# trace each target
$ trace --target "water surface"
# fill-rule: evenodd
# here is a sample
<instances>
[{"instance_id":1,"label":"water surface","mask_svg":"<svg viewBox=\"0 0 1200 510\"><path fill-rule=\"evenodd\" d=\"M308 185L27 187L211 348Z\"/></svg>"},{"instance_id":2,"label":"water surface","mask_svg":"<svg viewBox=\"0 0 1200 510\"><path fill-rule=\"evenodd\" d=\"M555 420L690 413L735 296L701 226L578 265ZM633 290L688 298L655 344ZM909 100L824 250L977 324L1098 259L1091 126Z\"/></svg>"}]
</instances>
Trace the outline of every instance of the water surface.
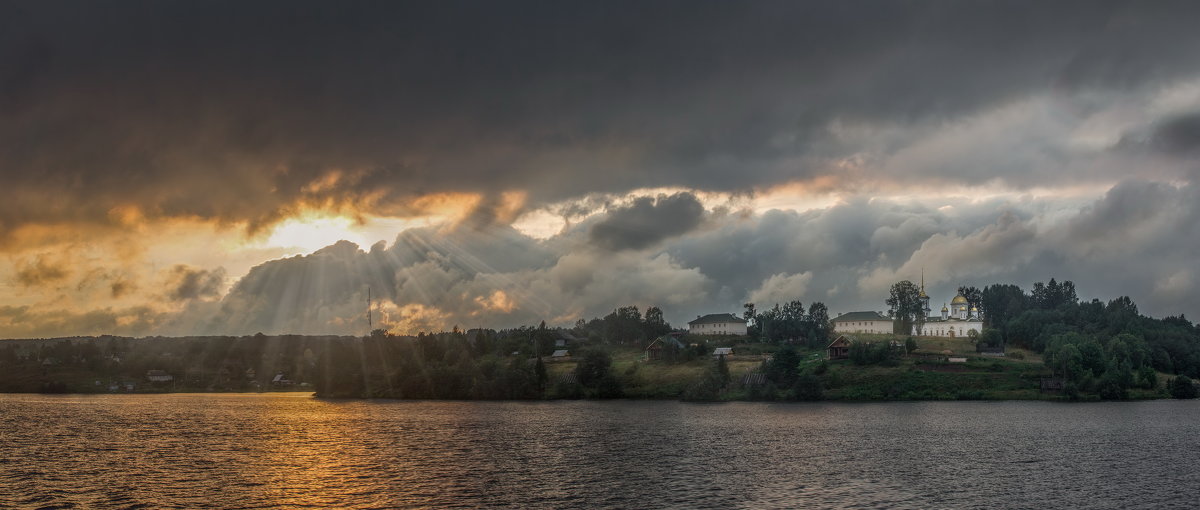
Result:
<instances>
[{"instance_id":1,"label":"water surface","mask_svg":"<svg viewBox=\"0 0 1200 510\"><path fill-rule=\"evenodd\" d=\"M0 396L0 507L206 508L583 507L661 508L796 507L891 508L1196 508L1200 497L1200 401L1175 401L1081 404L1033 402L938 402L859 404L689 404L674 402L429 402L320 400L304 394L180 395Z\"/></svg>"}]
</instances>

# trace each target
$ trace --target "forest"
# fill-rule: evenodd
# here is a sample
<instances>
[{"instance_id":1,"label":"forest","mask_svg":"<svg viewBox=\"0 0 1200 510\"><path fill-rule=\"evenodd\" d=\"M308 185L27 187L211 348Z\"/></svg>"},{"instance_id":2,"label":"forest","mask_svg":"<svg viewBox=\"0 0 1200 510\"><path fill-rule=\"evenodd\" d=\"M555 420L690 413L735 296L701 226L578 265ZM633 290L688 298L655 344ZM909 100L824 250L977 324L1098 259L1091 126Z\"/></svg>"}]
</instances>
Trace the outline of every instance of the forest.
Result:
<instances>
[{"instance_id":1,"label":"forest","mask_svg":"<svg viewBox=\"0 0 1200 510\"><path fill-rule=\"evenodd\" d=\"M760 367L741 362L740 371L764 374L766 383L791 395L819 395L831 386L826 363L818 370L811 362L835 334L824 303L792 301L760 310L754 303L745 303L743 316L748 322L748 336L735 338L707 337L677 333L655 361L624 361L616 371L613 356L638 357L651 342L674 330L659 307L622 306L603 317L579 321L571 328L550 328L545 324L500 330L474 329L400 336L379 328L363 338L257 334L239 337L128 338L111 336L7 341L0 343L0 391L92 392L119 391L240 391L311 390L322 396L466 399L592 398L627 396L654 398L716 397L732 382L724 360L712 360L712 347L739 344L739 352L762 353ZM1142 315L1131 298L1080 300L1071 281L1036 282L1028 292L1011 283L959 288L959 292L985 314L984 333L971 340L979 345L1026 349L1043 357L1045 375L1062 379L1067 398L1089 395L1107 399L1127 398L1130 388L1162 390L1157 373L1200 379L1200 329L1182 315L1158 319ZM896 336L903 349L853 347L851 365L873 365L915 351L922 340ZM888 304L910 302L912 296L895 296L915 289L911 282L898 282ZM893 306L897 323L919 320L907 306ZM550 353L569 349L572 364L551 366ZM638 371L638 366L655 366L675 379ZM693 369L672 372L672 364ZM151 371L171 376L152 379Z\"/></svg>"}]
</instances>

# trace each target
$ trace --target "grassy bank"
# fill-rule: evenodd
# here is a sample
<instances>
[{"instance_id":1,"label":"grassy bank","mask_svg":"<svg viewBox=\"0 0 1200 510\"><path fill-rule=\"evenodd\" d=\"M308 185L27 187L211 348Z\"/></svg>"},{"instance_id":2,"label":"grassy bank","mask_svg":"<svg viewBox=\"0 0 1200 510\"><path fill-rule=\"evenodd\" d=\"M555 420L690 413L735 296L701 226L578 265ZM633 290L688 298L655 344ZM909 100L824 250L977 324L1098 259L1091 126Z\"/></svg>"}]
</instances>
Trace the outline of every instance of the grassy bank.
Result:
<instances>
[{"instance_id":1,"label":"grassy bank","mask_svg":"<svg viewBox=\"0 0 1200 510\"><path fill-rule=\"evenodd\" d=\"M968 339L919 338L917 351L870 364L856 364L848 360L827 360L825 349L794 347L794 371L782 377L766 362L781 351L778 345L737 343L742 337L697 337L688 341L703 343L671 361L651 361L640 347L578 345L572 359L543 358L545 379L539 388L532 360L525 355L485 356L476 364L466 363L467 357L441 356L450 362L424 367L418 364L369 366L367 362L380 359L351 351L362 344L350 343L341 352L348 361L333 364L336 370L309 369L307 374L331 374L333 383L344 383L326 392L303 377L285 386L271 383L275 370L260 370L261 374L246 378L242 370L179 370L171 382L154 382L141 375L147 372L104 363L47 366L33 363L7 366L0 376L0 392L49 393L161 393L168 392L315 391L326 396L404 398L498 399L619 397L640 399L757 400L819 399L832 401L1062 399L1061 394L1041 392L1041 380L1051 375L1038 355L1016 348L1005 357L980 356ZM580 368L588 351L602 351L607 359L605 386L581 384ZM709 354L715 346L733 346L735 355L724 360L725 372L718 373L716 361ZM1161 373L1158 390L1130 389L1129 398L1163 398L1166 375ZM861 340L886 343L899 339L888 335L860 335ZM393 359L412 361L417 354L400 352ZM511 389L498 392L497 384Z\"/></svg>"}]
</instances>

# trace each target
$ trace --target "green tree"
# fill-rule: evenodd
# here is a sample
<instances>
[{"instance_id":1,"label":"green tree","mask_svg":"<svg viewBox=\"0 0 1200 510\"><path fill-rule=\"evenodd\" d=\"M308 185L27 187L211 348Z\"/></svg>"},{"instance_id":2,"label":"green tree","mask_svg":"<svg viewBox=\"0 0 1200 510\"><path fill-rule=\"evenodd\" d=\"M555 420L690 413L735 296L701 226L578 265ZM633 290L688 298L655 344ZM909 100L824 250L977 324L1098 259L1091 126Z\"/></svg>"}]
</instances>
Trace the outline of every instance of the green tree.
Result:
<instances>
[{"instance_id":1,"label":"green tree","mask_svg":"<svg viewBox=\"0 0 1200 510\"><path fill-rule=\"evenodd\" d=\"M1009 321L1017 317L1026 307L1026 296L1019 286L1008 284L993 284L984 288L980 295L980 308L983 313L985 325L999 330L1006 342L1010 340L1008 325Z\"/></svg>"},{"instance_id":2,"label":"green tree","mask_svg":"<svg viewBox=\"0 0 1200 510\"><path fill-rule=\"evenodd\" d=\"M810 305L807 317L810 327L810 346L815 347L824 347L830 340L830 336L833 329L827 306L821 302L813 302Z\"/></svg>"},{"instance_id":3,"label":"green tree","mask_svg":"<svg viewBox=\"0 0 1200 510\"><path fill-rule=\"evenodd\" d=\"M750 337L754 339L759 339L761 334L761 329L756 312L755 303L745 303L744 305L743 319L747 320L747 332Z\"/></svg>"},{"instance_id":4,"label":"green tree","mask_svg":"<svg viewBox=\"0 0 1200 510\"><path fill-rule=\"evenodd\" d=\"M1196 386L1190 378L1186 376L1181 375L1169 380L1168 385L1168 389L1172 397L1178 399L1193 399L1198 397L1198 391Z\"/></svg>"},{"instance_id":5,"label":"green tree","mask_svg":"<svg viewBox=\"0 0 1200 510\"><path fill-rule=\"evenodd\" d=\"M1066 305L1075 305L1078 300L1073 282L1067 281L1059 283L1052 277L1048 283L1035 282L1031 296L1034 306L1044 309L1056 309Z\"/></svg>"},{"instance_id":6,"label":"green tree","mask_svg":"<svg viewBox=\"0 0 1200 510\"><path fill-rule=\"evenodd\" d=\"M1138 370L1138 379L1142 387L1152 390L1156 389L1158 385L1157 375L1154 369L1147 365L1143 365Z\"/></svg>"},{"instance_id":7,"label":"green tree","mask_svg":"<svg viewBox=\"0 0 1200 510\"><path fill-rule=\"evenodd\" d=\"M548 380L548 373L541 357L536 358L535 371L535 375L539 392L544 391Z\"/></svg>"},{"instance_id":8,"label":"green tree","mask_svg":"<svg viewBox=\"0 0 1200 510\"><path fill-rule=\"evenodd\" d=\"M982 291L974 286L960 286L957 290L958 294L963 296L967 300L970 307L975 307L982 310Z\"/></svg>"},{"instance_id":9,"label":"green tree","mask_svg":"<svg viewBox=\"0 0 1200 510\"><path fill-rule=\"evenodd\" d=\"M716 375L721 382L721 386L723 387L729 382L730 374L728 366L725 360L725 355L719 355L717 357L715 369Z\"/></svg>"},{"instance_id":10,"label":"green tree","mask_svg":"<svg viewBox=\"0 0 1200 510\"><path fill-rule=\"evenodd\" d=\"M671 328L669 324L665 321L664 315L662 310L654 305L646 309L644 317L644 334L646 339L653 339L670 332Z\"/></svg>"},{"instance_id":11,"label":"green tree","mask_svg":"<svg viewBox=\"0 0 1200 510\"><path fill-rule=\"evenodd\" d=\"M585 387L594 388L604 379L610 376L611 364L611 358L608 353L600 349L593 348L586 351L577 365L576 371L578 382Z\"/></svg>"},{"instance_id":12,"label":"green tree","mask_svg":"<svg viewBox=\"0 0 1200 510\"><path fill-rule=\"evenodd\" d=\"M774 354L771 360L766 366L765 371L767 377L773 381L779 386L786 388L791 387L798 376L799 370L800 357L796 350L790 346L784 346Z\"/></svg>"},{"instance_id":13,"label":"green tree","mask_svg":"<svg viewBox=\"0 0 1200 510\"><path fill-rule=\"evenodd\" d=\"M922 332L925 319L924 307L920 295L920 288L911 281L903 280L892 285L886 303L891 309L897 325L893 333L906 335L911 333L915 330L918 334Z\"/></svg>"},{"instance_id":14,"label":"green tree","mask_svg":"<svg viewBox=\"0 0 1200 510\"><path fill-rule=\"evenodd\" d=\"M820 378L812 374L805 374L798 377L792 388L790 396L795 400L806 401L812 401L821 400L823 396L823 390Z\"/></svg>"}]
</instances>

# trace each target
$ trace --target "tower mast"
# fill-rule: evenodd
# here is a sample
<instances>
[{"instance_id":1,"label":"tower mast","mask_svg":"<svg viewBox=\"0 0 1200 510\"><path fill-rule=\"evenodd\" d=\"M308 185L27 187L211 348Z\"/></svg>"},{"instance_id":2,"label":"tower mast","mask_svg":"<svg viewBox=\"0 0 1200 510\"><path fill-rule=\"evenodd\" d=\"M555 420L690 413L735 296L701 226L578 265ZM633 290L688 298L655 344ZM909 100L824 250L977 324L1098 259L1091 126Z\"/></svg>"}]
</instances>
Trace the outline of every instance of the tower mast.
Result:
<instances>
[{"instance_id":1,"label":"tower mast","mask_svg":"<svg viewBox=\"0 0 1200 510\"><path fill-rule=\"evenodd\" d=\"M372 318L372 306L371 289L372 288L368 287L367 313L368 325L368 335L373 331Z\"/></svg>"}]
</instances>

